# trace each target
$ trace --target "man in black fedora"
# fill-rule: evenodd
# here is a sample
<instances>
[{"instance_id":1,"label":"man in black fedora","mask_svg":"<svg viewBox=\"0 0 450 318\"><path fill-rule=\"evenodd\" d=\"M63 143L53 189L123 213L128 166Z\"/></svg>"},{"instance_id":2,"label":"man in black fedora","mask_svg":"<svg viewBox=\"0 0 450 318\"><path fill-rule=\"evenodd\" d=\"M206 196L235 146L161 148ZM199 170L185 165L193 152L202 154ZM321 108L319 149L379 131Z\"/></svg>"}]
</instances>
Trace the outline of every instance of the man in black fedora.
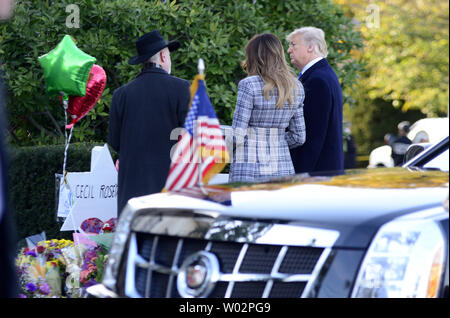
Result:
<instances>
[{"instance_id":1,"label":"man in black fedora","mask_svg":"<svg viewBox=\"0 0 450 318\"><path fill-rule=\"evenodd\" d=\"M118 192L118 214L120 214L130 198L160 192L164 186L170 167L170 152L176 141L169 137L174 128L183 127L190 99L189 82L171 75L171 61L170 52L174 51L180 47L180 43L176 41L168 43L161 35L157 29L140 37L136 42L136 47L138 55L130 59L129 64L143 64L143 69L137 77L114 92L110 109L109 118L108 144L119 153Z\"/></svg>"}]
</instances>

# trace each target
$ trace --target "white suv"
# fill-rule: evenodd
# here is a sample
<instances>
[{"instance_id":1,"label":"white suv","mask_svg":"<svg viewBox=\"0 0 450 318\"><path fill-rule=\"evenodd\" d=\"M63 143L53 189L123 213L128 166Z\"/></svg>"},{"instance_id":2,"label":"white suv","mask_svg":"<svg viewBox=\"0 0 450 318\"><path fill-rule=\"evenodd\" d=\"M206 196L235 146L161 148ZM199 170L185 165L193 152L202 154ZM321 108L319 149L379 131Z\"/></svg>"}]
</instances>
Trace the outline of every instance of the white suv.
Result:
<instances>
[{"instance_id":1,"label":"white suv","mask_svg":"<svg viewBox=\"0 0 450 318\"><path fill-rule=\"evenodd\" d=\"M413 144L420 143L434 143L438 141L449 134L449 117L443 118L430 118L420 119L411 126L407 137L411 140ZM373 149L370 155L368 168L385 167L394 167L394 163L391 154L392 148L386 145Z\"/></svg>"},{"instance_id":2,"label":"white suv","mask_svg":"<svg viewBox=\"0 0 450 318\"><path fill-rule=\"evenodd\" d=\"M300 174L263 183L231 183L149 195L130 199L120 217L105 269L102 283L88 288L89 297L178 298L295 298L300 297L341 298L345 297L366 298L448 297L449 275L448 258L449 228L448 184L449 140L448 136L412 159L402 167L379 169L354 169L338 175L317 174Z\"/></svg>"}]
</instances>

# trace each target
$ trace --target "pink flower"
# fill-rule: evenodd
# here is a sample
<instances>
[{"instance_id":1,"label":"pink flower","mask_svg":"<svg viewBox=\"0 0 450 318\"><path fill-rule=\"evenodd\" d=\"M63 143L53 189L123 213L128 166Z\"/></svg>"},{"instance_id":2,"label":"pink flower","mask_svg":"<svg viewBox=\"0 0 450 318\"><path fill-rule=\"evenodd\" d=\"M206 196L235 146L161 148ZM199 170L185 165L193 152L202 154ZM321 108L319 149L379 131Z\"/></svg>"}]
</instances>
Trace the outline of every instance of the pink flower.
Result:
<instances>
[{"instance_id":1,"label":"pink flower","mask_svg":"<svg viewBox=\"0 0 450 318\"><path fill-rule=\"evenodd\" d=\"M84 271L81 271L80 275L80 279L81 283L84 283L88 281L89 279L88 277L90 273L86 270L82 270Z\"/></svg>"},{"instance_id":2,"label":"pink flower","mask_svg":"<svg viewBox=\"0 0 450 318\"><path fill-rule=\"evenodd\" d=\"M87 266L87 270L91 273L97 271L97 266L96 266L93 264L88 264Z\"/></svg>"}]
</instances>

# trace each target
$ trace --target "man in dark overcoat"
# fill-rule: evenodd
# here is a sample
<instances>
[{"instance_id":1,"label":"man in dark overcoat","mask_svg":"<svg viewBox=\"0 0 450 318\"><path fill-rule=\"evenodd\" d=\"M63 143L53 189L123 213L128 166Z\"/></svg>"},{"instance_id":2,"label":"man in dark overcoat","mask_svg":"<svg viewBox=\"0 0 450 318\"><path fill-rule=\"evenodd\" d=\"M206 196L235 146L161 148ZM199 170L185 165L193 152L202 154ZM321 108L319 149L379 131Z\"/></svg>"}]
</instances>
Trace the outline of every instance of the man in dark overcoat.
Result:
<instances>
[{"instance_id":1,"label":"man in dark overcoat","mask_svg":"<svg viewBox=\"0 0 450 318\"><path fill-rule=\"evenodd\" d=\"M327 50L324 33L321 29L313 27L304 27L294 31L288 35L289 47L288 52L292 63L300 72L299 79L305 88L304 113L306 132L306 141L302 146L291 149L291 155L296 173L324 171L341 171L344 167L343 142L343 102L341 89L337 75L326 60Z\"/></svg>"},{"instance_id":2,"label":"man in dark overcoat","mask_svg":"<svg viewBox=\"0 0 450 318\"><path fill-rule=\"evenodd\" d=\"M129 60L130 65L143 64L143 69L135 79L114 91L109 117L108 144L119 153L118 190L118 214L120 214L130 198L159 192L163 189L168 174L171 161L170 153L177 140L170 136L174 129L183 127L190 99L189 82L171 75L171 63L170 52L180 48L180 43L176 41L167 43L157 29L140 37L136 42L138 55Z\"/></svg>"}]
</instances>

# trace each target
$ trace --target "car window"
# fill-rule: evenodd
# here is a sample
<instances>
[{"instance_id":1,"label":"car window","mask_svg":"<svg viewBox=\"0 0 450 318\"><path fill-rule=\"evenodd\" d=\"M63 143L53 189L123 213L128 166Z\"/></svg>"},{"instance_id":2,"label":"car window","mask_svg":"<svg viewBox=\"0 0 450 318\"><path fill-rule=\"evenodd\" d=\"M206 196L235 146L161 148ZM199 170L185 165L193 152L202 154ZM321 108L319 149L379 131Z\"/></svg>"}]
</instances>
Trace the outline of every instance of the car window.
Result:
<instances>
[{"instance_id":1,"label":"car window","mask_svg":"<svg viewBox=\"0 0 450 318\"><path fill-rule=\"evenodd\" d=\"M424 131L419 131L415 136L412 141L413 145L415 143L420 143L429 142L429 138L428 134Z\"/></svg>"},{"instance_id":2,"label":"car window","mask_svg":"<svg viewBox=\"0 0 450 318\"><path fill-rule=\"evenodd\" d=\"M428 169L439 169L443 171L449 171L449 149L446 149L446 150L425 164L424 164L423 168Z\"/></svg>"}]
</instances>

